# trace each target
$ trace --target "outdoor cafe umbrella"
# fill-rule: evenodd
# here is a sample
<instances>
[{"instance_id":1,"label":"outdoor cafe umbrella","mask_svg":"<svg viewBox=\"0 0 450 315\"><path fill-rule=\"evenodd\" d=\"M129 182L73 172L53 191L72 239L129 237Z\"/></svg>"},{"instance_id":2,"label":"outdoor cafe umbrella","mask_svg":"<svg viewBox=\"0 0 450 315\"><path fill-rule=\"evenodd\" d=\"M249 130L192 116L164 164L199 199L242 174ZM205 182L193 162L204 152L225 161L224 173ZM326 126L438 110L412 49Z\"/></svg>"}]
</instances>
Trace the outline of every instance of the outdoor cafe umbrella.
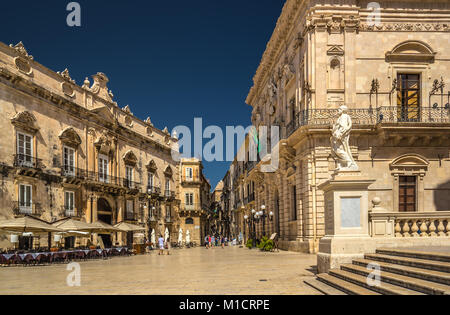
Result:
<instances>
[{"instance_id":1,"label":"outdoor cafe umbrella","mask_svg":"<svg viewBox=\"0 0 450 315\"><path fill-rule=\"evenodd\" d=\"M165 235L165 242L167 242L169 238L170 234L169 236L169 231L167 227L166 226Z\"/></svg>"},{"instance_id":2,"label":"outdoor cafe umbrella","mask_svg":"<svg viewBox=\"0 0 450 315\"><path fill-rule=\"evenodd\" d=\"M191 231L187 230L186 235L186 244L189 245L190 243L190 232Z\"/></svg>"},{"instance_id":3,"label":"outdoor cafe umbrella","mask_svg":"<svg viewBox=\"0 0 450 315\"><path fill-rule=\"evenodd\" d=\"M151 240L152 246L156 246L156 238L155 229L152 229L151 238Z\"/></svg>"},{"instance_id":4,"label":"outdoor cafe umbrella","mask_svg":"<svg viewBox=\"0 0 450 315\"><path fill-rule=\"evenodd\" d=\"M145 227L135 225L123 222L114 226L114 227L126 232L140 232L145 231Z\"/></svg>"},{"instance_id":5,"label":"outdoor cafe umbrella","mask_svg":"<svg viewBox=\"0 0 450 315\"><path fill-rule=\"evenodd\" d=\"M0 221L0 229L10 232L17 232L22 233L26 232L31 233L38 233L59 232L63 232L63 230L57 227L53 226L49 224L44 221L28 216L24 216L24 217L7 220Z\"/></svg>"},{"instance_id":6,"label":"outdoor cafe umbrella","mask_svg":"<svg viewBox=\"0 0 450 315\"><path fill-rule=\"evenodd\" d=\"M116 227L114 227L102 221L98 221L92 224L95 228L93 232L96 233L100 234L104 233L123 232L128 232Z\"/></svg>"},{"instance_id":7,"label":"outdoor cafe umbrella","mask_svg":"<svg viewBox=\"0 0 450 315\"><path fill-rule=\"evenodd\" d=\"M178 244L182 245L180 244L182 244L183 235L183 231L180 227L179 231Z\"/></svg>"},{"instance_id":8,"label":"outdoor cafe umbrella","mask_svg":"<svg viewBox=\"0 0 450 315\"><path fill-rule=\"evenodd\" d=\"M52 225L66 232L91 232L96 230L99 228L91 224L71 219L65 219L67 220L63 220L53 223Z\"/></svg>"}]
</instances>

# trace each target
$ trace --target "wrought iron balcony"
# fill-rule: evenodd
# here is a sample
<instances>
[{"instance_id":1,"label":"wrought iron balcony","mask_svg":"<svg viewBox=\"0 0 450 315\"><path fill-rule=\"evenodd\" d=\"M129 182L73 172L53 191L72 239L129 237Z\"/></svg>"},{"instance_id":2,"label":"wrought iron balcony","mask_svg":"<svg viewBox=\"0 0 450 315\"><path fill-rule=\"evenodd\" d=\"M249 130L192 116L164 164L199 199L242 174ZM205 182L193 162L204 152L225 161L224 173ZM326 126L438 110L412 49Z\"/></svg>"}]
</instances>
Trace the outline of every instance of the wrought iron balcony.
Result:
<instances>
[{"instance_id":1,"label":"wrought iron balcony","mask_svg":"<svg viewBox=\"0 0 450 315\"><path fill-rule=\"evenodd\" d=\"M174 223L174 219L170 216L166 216L164 219L164 220L166 224L170 224Z\"/></svg>"},{"instance_id":2,"label":"wrought iron balcony","mask_svg":"<svg viewBox=\"0 0 450 315\"><path fill-rule=\"evenodd\" d=\"M108 175L104 173L91 172L87 172L87 179L98 183L121 186L123 181L123 179L118 177Z\"/></svg>"},{"instance_id":3,"label":"wrought iron balcony","mask_svg":"<svg viewBox=\"0 0 450 315\"><path fill-rule=\"evenodd\" d=\"M74 166L71 166L65 165L61 167L61 176L63 177L76 178L80 179L84 179L87 177L87 173L85 170L73 167Z\"/></svg>"},{"instance_id":4,"label":"wrought iron balcony","mask_svg":"<svg viewBox=\"0 0 450 315\"><path fill-rule=\"evenodd\" d=\"M134 190L135 189L139 189L140 183L132 181L128 179L124 178L123 180L122 178L122 186L126 188Z\"/></svg>"},{"instance_id":5,"label":"wrought iron balcony","mask_svg":"<svg viewBox=\"0 0 450 315\"><path fill-rule=\"evenodd\" d=\"M78 209L71 209L65 206L62 206L61 208L61 212L62 216L66 217L67 218L81 218L82 214L81 211L76 210Z\"/></svg>"},{"instance_id":6,"label":"wrought iron balcony","mask_svg":"<svg viewBox=\"0 0 450 315\"><path fill-rule=\"evenodd\" d=\"M138 217L138 213L134 212L125 211L125 216L124 216L126 221L130 221L137 222L139 218Z\"/></svg>"},{"instance_id":7,"label":"wrought iron balcony","mask_svg":"<svg viewBox=\"0 0 450 315\"><path fill-rule=\"evenodd\" d=\"M159 196L161 193L161 189L159 187L153 186L147 186L147 193L151 195L155 195Z\"/></svg>"},{"instance_id":8,"label":"wrought iron balcony","mask_svg":"<svg viewBox=\"0 0 450 315\"><path fill-rule=\"evenodd\" d=\"M383 106L377 108L349 109L347 113L351 116L354 125L371 125L391 123L398 124L418 123L427 124L446 124L450 123L450 106L417 107L419 106ZM330 126L334 124L339 115L339 109L312 109L310 110L304 110L298 113L295 117L286 127L288 136L292 135L298 128L305 126Z\"/></svg>"},{"instance_id":9,"label":"wrought iron balcony","mask_svg":"<svg viewBox=\"0 0 450 315\"><path fill-rule=\"evenodd\" d=\"M18 167L29 168L37 169L42 167L42 160L28 155L22 154L18 154L14 155L14 167Z\"/></svg>"},{"instance_id":10,"label":"wrought iron balcony","mask_svg":"<svg viewBox=\"0 0 450 315\"><path fill-rule=\"evenodd\" d=\"M195 204L191 204L187 205L189 204L182 205L182 209L186 211L192 211L201 210L201 204L199 203L193 203Z\"/></svg>"},{"instance_id":11,"label":"wrought iron balcony","mask_svg":"<svg viewBox=\"0 0 450 315\"><path fill-rule=\"evenodd\" d=\"M175 193L174 191L166 190L165 189L164 196L165 197L169 199L174 199L175 197Z\"/></svg>"},{"instance_id":12,"label":"wrought iron balcony","mask_svg":"<svg viewBox=\"0 0 450 315\"><path fill-rule=\"evenodd\" d=\"M13 211L14 215L33 215L38 216L42 215L43 212L40 204L39 203L25 202L19 201L15 203L13 207Z\"/></svg>"}]
</instances>

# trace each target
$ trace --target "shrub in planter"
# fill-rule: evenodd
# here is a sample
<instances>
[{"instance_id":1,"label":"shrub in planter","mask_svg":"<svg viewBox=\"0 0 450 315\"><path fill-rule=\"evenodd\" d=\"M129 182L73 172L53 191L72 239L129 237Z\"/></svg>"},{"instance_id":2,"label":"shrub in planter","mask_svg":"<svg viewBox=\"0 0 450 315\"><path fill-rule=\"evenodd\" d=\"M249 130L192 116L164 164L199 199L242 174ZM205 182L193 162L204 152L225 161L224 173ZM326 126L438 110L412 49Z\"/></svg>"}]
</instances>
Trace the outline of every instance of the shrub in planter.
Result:
<instances>
[{"instance_id":1,"label":"shrub in planter","mask_svg":"<svg viewBox=\"0 0 450 315\"><path fill-rule=\"evenodd\" d=\"M253 241L252 239L248 239L246 245L246 246L248 249L252 249L253 247Z\"/></svg>"}]
</instances>

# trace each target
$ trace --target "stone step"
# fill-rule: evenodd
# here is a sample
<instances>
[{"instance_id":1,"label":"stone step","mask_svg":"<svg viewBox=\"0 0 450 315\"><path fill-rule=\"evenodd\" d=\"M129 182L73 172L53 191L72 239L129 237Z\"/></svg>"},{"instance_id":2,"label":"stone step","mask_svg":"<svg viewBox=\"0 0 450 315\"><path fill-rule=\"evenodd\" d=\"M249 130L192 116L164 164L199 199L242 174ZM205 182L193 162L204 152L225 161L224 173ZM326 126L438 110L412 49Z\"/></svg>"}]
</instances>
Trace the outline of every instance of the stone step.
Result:
<instances>
[{"instance_id":1,"label":"stone step","mask_svg":"<svg viewBox=\"0 0 450 315\"><path fill-rule=\"evenodd\" d=\"M432 270L450 273L450 263L431 260L403 257L387 255L379 254L366 254L364 258L370 260L378 261L407 266Z\"/></svg>"},{"instance_id":2,"label":"stone step","mask_svg":"<svg viewBox=\"0 0 450 315\"><path fill-rule=\"evenodd\" d=\"M446 253L432 252L418 251L403 249L398 249L382 248L376 250L376 253L381 254L388 255L405 257L422 259L438 261L445 262L450 262L450 254ZM449 242L450 245L450 239Z\"/></svg>"},{"instance_id":3,"label":"stone step","mask_svg":"<svg viewBox=\"0 0 450 315\"><path fill-rule=\"evenodd\" d=\"M443 284L450 285L450 274L448 273L426 269L411 267L400 265L382 262L376 262L364 259L355 259L352 264L367 267L371 263L376 263L380 266L380 270L393 273L411 277L434 282Z\"/></svg>"},{"instance_id":4,"label":"stone step","mask_svg":"<svg viewBox=\"0 0 450 315\"><path fill-rule=\"evenodd\" d=\"M374 291L366 289L360 286L333 276L326 274L320 274L316 276L318 280L336 289L344 292L351 295L381 295Z\"/></svg>"},{"instance_id":5,"label":"stone step","mask_svg":"<svg viewBox=\"0 0 450 315\"><path fill-rule=\"evenodd\" d=\"M450 286L415 278L384 271L380 271L380 281L402 287L407 289L416 291L431 295L450 295ZM341 266L341 269L348 272L358 274L366 278L374 271L371 270L367 270L367 268L362 266L351 264L346 264Z\"/></svg>"},{"instance_id":6,"label":"stone step","mask_svg":"<svg viewBox=\"0 0 450 315\"><path fill-rule=\"evenodd\" d=\"M352 283L370 290L372 290L384 295L423 295L423 293L412 290L399 286L381 281L378 286L370 286L367 282L367 277L351 272L343 270L334 269L329 271L330 275Z\"/></svg>"},{"instance_id":7,"label":"stone step","mask_svg":"<svg viewBox=\"0 0 450 315\"><path fill-rule=\"evenodd\" d=\"M308 280L304 280L304 283L310 286L321 293L325 295L347 295L346 293L335 288L323 282L319 281L316 279L306 279Z\"/></svg>"}]
</instances>

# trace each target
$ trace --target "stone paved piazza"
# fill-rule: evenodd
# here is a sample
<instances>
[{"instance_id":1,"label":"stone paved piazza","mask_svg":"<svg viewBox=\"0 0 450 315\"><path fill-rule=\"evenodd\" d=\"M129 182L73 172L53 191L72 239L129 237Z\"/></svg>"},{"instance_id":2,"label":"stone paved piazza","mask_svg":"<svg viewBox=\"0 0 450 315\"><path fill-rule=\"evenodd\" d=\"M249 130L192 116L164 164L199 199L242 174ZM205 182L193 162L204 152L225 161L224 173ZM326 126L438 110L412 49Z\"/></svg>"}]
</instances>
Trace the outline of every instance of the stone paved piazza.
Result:
<instances>
[{"instance_id":1,"label":"stone paved piazza","mask_svg":"<svg viewBox=\"0 0 450 315\"><path fill-rule=\"evenodd\" d=\"M172 250L171 256L158 256L156 251L149 255L119 258L103 261L93 261L81 262L81 287L67 287L66 278L70 271L66 271L67 265L61 265L30 267L18 267L0 268L0 294L60 294L64 295L105 294L154 294L173 295L177 294L198 295L225 295L242 294L259 295L282 294L318 294L314 290L304 284L303 280L313 277L313 269L317 256L290 252L268 253L236 247L227 247L226 249L216 248L212 250L201 248Z\"/></svg>"}]
</instances>

